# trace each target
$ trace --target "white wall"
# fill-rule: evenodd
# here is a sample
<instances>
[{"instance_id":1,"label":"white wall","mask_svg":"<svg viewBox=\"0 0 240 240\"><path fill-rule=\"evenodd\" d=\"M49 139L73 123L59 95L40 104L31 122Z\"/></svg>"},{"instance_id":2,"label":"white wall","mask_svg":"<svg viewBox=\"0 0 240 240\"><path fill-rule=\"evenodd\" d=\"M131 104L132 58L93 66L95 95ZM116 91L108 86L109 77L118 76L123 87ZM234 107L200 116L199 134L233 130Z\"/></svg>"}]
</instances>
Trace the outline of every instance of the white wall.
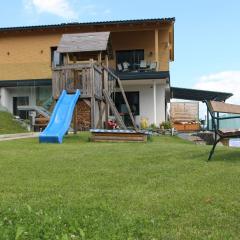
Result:
<instances>
[{"instance_id":1,"label":"white wall","mask_svg":"<svg viewBox=\"0 0 240 240\"><path fill-rule=\"evenodd\" d=\"M2 106L7 108L8 110L9 112L11 108L10 103L10 95L8 90L6 89L8 88L2 88L0 89L1 95L1 104Z\"/></svg>"},{"instance_id":2,"label":"white wall","mask_svg":"<svg viewBox=\"0 0 240 240\"><path fill-rule=\"evenodd\" d=\"M157 103L156 109L157 107L157 123L158 125L166 120L166 114L165 97L165 86L163 85L157 85L157 93L156 97Z\"/></svg>"},{"instance_id":3,"label":"white wall","mask_svg":"<svg viewBox=\"0 0 240 240\"><path fill-rule=\"evenodd\" d=\"M125 82L122 81L125 92L130 91L139 91L139 100L140 116L136 116L136 123L140 125L141 118L146 118L148 119L148 123L150 124L154 123L154 106L153 101L154 103L153 92L153 84L135 85L128 85L123 83ZM162 84L157 84L156 89L156 115L157 125L158 125L164 121L165 121L165 116L166 112L165 105L165 91L166 85Z\"/></svg>"},{"instance_id":4,"label":"white wall","mask_svg":"<svg viewBox=\"0 0 240 240\"><path fill-rule=\"evenodd\" d=\"M12 87L14 88L1 88L1 105L7 108L9 112L13 113L13 97L21 97L28 96L29 98L29 105L36 105L36 91L34 87L16 87L18 88Z\"/></svg>"}]
</instances>

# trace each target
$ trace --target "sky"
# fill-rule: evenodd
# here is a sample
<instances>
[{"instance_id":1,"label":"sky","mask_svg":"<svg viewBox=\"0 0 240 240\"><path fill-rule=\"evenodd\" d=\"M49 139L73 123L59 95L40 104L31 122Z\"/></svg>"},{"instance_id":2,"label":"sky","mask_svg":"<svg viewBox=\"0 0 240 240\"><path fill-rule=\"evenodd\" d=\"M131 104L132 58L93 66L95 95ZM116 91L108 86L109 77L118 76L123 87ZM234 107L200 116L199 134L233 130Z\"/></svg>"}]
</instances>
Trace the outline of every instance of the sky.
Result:
<instances>
[{"instance_id":1,"label":"sky","mask_svg":"<svg viewBox=\"0 0 240 240\"><path fill-rule=\"evenodd\" d=\"M175 61L170 65L171 85L177 87L183 87L230 92L235 95L229 102L240 103L240 30L239 26L240 22L240 0L234 0L143 0L123 0L119 1L107 0L103 0L99 1L95 0L1 0L0 9L0 27L24 26L33 25L50 24L70 22L82 22L135 19L171 17L176 17L175 30Z\"/></svg>"}]
</instances>

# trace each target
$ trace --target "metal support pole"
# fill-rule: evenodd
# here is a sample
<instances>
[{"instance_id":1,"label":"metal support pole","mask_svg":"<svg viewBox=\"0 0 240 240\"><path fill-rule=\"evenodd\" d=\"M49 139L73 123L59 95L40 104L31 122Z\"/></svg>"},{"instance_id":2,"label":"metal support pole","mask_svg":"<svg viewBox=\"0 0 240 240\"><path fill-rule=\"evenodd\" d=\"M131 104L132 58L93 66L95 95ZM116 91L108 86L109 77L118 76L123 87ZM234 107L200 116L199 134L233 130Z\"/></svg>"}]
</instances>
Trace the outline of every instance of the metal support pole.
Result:
<instances>
[{"instance_id":1,"label":"metal support pole","mask_svg":"<svg viewBox=\"0 0 240 240\"><path fill-rule=\"evenodd\" d=\"M209 125L209 112L207 108L207 131L209 131L210 130Z\"/></svg>"}]
</instances>

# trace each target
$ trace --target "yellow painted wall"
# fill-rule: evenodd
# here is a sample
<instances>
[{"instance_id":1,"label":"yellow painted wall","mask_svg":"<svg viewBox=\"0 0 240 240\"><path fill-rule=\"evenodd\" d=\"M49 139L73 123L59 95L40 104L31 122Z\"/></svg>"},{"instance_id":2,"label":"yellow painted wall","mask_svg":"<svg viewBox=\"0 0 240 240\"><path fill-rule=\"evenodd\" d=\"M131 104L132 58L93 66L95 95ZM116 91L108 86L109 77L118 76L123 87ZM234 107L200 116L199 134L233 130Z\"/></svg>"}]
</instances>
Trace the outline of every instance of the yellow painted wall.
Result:
<instances>
[{"instance_id":1,"label":"yellow painted wall","mask_svg":"<svg viewBox=\"0 0 240 240\"><path fill-rule=\"evenodd\" d=\"M37 35L25 36L3 37L0 38L0 80L16 80L39 79L47 79L51 78L51 57L50 46L57 46L61 36L60 34L53 34L51 35Z\"/></svg>"},{"instance_id":2,"label":"yellow painted wall","mask_svg":"<svg viewBox=\"0 0 240 240\"><path fill-rule=\"evenodd\" d=\"M147 61L155 61L155 32L156 31L153 30L149 31L127 32L120 32L112 33L112 37L113 51L120 50L143 49L144 49L144 59ZM167 46L168 38L169 34L167 30L166 30L159 31L159 67L161 71L168 71L169 69L169 51ZM110 66L115 68L116 64L115 59L110 61Z\"/></svg>"},{"instance_id":3,"label":"yellow painted wall","mask_svg":"<svg viewBox=\"0 0 240 240\"><path fill-rule=\"evenodd\" d=\"M5 35L0 37L0 80L17 80L40 79L51 79L51 55L50 48L58 45L62 34L56 32L53 34L42 33L34 34L10 36ZM145 60L155 60L154 30L149 30L147 31L117 32L112 32L112 42L114 51L119 50L144 49L145 55ZM163 71L169 70L169 50L167 44L169 36L168 29L159 31L159 52L160 70ZM115 61L111 59L110 65L115 68ZM152 56L150 56L150 52L153 52Z\"/></svg>"}]
</instances>

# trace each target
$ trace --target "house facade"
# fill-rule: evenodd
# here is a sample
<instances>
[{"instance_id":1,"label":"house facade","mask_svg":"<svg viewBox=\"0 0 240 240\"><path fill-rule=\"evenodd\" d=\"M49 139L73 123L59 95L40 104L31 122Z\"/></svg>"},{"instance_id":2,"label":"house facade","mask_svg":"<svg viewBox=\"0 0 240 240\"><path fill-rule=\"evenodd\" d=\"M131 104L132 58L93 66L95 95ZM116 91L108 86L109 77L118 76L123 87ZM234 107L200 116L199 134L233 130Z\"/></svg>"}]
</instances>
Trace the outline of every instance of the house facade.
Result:
<instances>
[{"instance_id":1,"label":"house facade","mask_svg":"<svg viewBox=\"0 0 240 240\"><path fill-rule=\"evenodd\" d=\"M147 119L149 124L154 124L158 125L167 119L167 104L170 100L170 62L174 60L174 18L165 18L161 19L132 20L122 21L105 22L85 23L76 23L53 25L25 27L0 28L0 104L5 107L15 115L21 114L16 107L20 105L38 105L46 107L50 105L52 94L52 65L61 63L61 56L57 51L58 44L63 34L99 32L111 31L111 37L112 53L109 59L109 67L118 75L121 80L130 105L134 106L135 121L138 125L143 117ZM114 97L116 106L120 112L125 112L121 97L117 93Z\"/></svg>"}]
</instances>

